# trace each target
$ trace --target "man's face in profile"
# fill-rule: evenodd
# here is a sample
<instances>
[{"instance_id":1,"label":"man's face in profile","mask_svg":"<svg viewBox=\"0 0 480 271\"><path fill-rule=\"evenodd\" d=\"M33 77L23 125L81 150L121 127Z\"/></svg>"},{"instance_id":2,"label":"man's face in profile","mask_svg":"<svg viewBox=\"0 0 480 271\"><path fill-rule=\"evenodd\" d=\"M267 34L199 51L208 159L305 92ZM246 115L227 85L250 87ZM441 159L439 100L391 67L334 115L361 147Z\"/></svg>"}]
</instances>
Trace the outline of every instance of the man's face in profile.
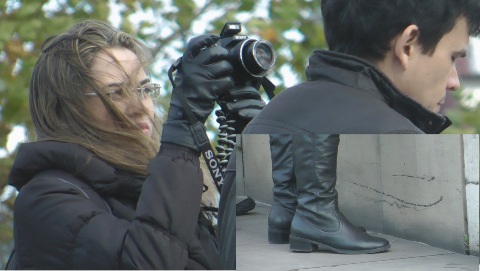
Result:
<instances>
[{"instance_id":1,"label":"man's face in profile","mask_svg":"<svg viewBox=\"0 0 480 271\"><path fill-rule=\"evenodd\" d=\"M466 18L460 17L451 31L443 36L437 45L433 54L424 54L421 50L421 46L414 46L411 53L409 52L408 64L402 72L393 72L389 76L399 89L403 93L419 103L430 111L438 113L445 100L448 91L452 91L457 90L460 86L459 78L456 68L455 63L458 58L465 57L469 41L468 28Z\"/></svg>"}]
</instances>

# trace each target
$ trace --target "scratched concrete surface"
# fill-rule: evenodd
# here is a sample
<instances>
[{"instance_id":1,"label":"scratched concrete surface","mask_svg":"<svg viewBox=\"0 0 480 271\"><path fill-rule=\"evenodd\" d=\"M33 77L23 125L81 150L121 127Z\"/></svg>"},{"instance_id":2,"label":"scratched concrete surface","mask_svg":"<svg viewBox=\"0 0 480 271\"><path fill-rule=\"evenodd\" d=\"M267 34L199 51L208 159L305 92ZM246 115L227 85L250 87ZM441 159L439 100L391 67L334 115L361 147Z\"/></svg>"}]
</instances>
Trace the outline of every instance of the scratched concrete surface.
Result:
<instances>
[{"instance_id":1,"label":"scratched concrete surface","mask_svg":"<svg viewBox=\"0 0 480 271\"><path fill-rule=\"evenodd\" d=\"M341 135L338 159L338 180L337 189L339 194L340 208L353 223L366 226L369 230L423 243L460 253L465 253L465 236L468 236L466 221L465 176L463 161L462 135ZM241 141L241 154L237 156L237 194L251 195L256 201L272 204L272 195L271 166L268 135L243 135Z\"/></svg>"},{"instance_id":2,"label":"scratched concrete surface","mask_svg":"<svg viewBox=\"0 0 480 271\"><path fill-rule=\"evenodd\" d=\"M389 240L392 246L390 250L384 253L361 255L344 255L320 251L309 253L293 253L289 251L289 245L272 245L267 242L267 218L270 207L259 202L256 208L246 216L237 216L237 250L236 254L237 270L286 271L299 271L303 270L314 271L429 271L447 270L452 271L478 271L478 257L465 255L434 247L428 245L383 234L376 233L369 231L370 234L380 236Z\"/></svg>"}]
</instances>

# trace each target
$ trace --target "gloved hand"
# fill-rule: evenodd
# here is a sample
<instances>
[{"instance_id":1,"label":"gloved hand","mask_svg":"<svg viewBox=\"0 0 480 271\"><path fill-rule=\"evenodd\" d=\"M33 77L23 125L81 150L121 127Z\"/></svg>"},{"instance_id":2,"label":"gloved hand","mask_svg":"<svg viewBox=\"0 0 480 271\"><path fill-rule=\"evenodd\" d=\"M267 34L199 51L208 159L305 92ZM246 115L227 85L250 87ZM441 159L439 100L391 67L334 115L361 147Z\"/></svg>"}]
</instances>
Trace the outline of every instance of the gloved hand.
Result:
<instances>
[{"instance_id":1,"label":"gloved hand","mask_svg":"<svg viewBox=\"0 0 480 271\"><path fill-rule=\"evenodd\" d=\"M192 124L188 122L183 106L177 96L183 95L186 99L192 112L197 120L204 123L213 110L216 99L227 90L234 86L234 81L230 76L234 69L227 60L227 56L228 52L225 48L215 45L220 36L210 35L203 35L193 38L188 42L179 67L175 76L175 86L173 90L168 117L163 129L161 141L185 146L193 149L198 150L192 137L189 127Z\"/></svg>"},{"instance_id":2,"label":"gloved hand","mask_svg":"<svg viewBox=\"0 0 480 271\"><path fill-rule=\"evenodd\" d=\"M219 103L228 120L235 120L235 124L233 126L237 134L241 133L245 127L254 117L258 115L261 110L265 107L265 103L262 99L260 95L259 90L252 86L248 85L235 86L235 87L224 94L219 101Z\"/></svg>"}]
</instances>

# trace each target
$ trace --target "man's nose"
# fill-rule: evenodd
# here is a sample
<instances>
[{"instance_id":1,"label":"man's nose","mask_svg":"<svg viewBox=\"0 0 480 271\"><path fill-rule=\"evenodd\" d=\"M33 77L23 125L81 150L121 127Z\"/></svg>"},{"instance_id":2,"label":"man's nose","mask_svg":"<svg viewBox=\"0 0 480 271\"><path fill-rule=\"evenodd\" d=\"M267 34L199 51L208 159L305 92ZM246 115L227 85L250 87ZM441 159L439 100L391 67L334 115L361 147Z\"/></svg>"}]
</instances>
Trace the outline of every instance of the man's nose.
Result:
<instances>
[{"instance_id":1,"label":"man's nose","mask_svg":"<svg viewBox=\"0 0 480 271\"><path fill-rule=\"evenodd\" d=\"M458 74L456 65L454 65L450 73L447 83L447 90L452 91L458 90L460 87L460 80Z\"/></svg>"}]
</instances>

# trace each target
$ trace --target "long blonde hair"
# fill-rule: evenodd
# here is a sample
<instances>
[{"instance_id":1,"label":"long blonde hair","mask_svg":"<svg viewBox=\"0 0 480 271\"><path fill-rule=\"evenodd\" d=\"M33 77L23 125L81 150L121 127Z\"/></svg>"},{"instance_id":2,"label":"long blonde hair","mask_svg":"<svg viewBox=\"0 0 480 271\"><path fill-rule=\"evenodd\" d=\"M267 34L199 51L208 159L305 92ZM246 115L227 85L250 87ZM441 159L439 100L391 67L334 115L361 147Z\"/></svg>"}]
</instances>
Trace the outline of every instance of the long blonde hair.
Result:
<instances>
[{"instance_id":1,"label":"long blonde hair","mask_svg":"<svg viewBox=\"0 0 480 271\"><path fill-rule=\"evenodd\" d=\"M91 66L99 52L108 53L109 48L125 48L135 53L145 69L152 61L151 53L142 42L104 22L93 20L84 20L71 27L66 33L51 37L42 45L42 52L34 68L30 86L30 112L36 131L38 140L55 140L77 144L87 148L102 159L117 168L141 174L146 175L148 161L155 156L159 148L160 122L157 117L153 139L148 137L136 129L131 129L135 124L119 111L108 98L99 95L115 122L122 124L114 131L105 127L90 117L86 106L85 89L91 89L98 93L100 87L91 70Z\"/></svg>"}]
</instances>

